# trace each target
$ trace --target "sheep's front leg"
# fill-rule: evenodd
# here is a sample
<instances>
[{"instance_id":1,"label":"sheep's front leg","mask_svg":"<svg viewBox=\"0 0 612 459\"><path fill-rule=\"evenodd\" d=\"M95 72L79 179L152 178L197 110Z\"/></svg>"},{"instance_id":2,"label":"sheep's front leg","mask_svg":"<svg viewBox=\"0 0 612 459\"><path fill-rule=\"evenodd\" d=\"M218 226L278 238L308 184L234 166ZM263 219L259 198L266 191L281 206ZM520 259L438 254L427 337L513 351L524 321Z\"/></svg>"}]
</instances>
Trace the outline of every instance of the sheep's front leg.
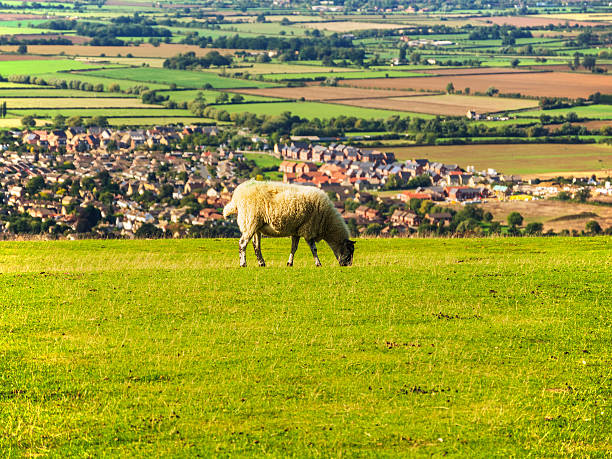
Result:
<instances>
[{"instance_id":1,"label":"sheep's front leg","mask_svg":"<svg viewBox=\"0 0 612 459\"><path fill-rule=\"evenodd\" d=\"M314 240L307 241L313 255L315 261L315 265L318 267L322 266L320 261L318 257L316 245Z\"/></svg>"},{"instance_id":2,"label":"sheep's front leg","mask_svg":"<svg viewBox=\"0 0 612 459\"><path fill-rule=\"evenodd\" d=\"M291 251L287 264L287 266L293 266L294 255L297 250L299 242L299 236L292 236L291 239Z\"/></svg>"},{"instance_id":3,"label":"sheep's front leg","mask_svg":"<svg viewBox=\"0 0 612 459\"><path fill-rule=\"evenodd\" d=\"M265 263L261 250L261 233L257 232L253 235L253 237L252 241L253 245L255 254L257 258L258 263L260 267L265 267Z\"/></svg>"}]
</instances>

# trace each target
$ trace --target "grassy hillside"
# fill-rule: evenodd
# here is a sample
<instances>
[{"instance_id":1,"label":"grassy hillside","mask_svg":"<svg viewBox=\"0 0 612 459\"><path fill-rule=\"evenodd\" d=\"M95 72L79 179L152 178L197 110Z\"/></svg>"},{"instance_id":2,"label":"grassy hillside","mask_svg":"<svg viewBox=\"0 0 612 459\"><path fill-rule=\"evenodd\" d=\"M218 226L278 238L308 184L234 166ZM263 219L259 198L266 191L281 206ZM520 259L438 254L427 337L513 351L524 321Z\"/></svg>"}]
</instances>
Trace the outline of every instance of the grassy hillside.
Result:
<instances>
[{"instance_id":1,"label":"grassy hillside","mask_svg":"<svg viewBox=\"0 0 612 459\"><path fill-rule=\"evenodd\" d=\"M611 238L564 238L433 240L358 240L354 267L338 269L328 248L320 246L323 268L315 269L305 243L298 249L295 268L284 268L290 241L264 239L262 248L270 268L256 268L251 247L248 252L249 269L237 269L238 253L236 240L33 242L0 243L0 352L3 371L0 380L0 449L8 455L207 455L392 455L511 456L602 455L610 454L612 329Z\"/></svg>"}]
</instances>

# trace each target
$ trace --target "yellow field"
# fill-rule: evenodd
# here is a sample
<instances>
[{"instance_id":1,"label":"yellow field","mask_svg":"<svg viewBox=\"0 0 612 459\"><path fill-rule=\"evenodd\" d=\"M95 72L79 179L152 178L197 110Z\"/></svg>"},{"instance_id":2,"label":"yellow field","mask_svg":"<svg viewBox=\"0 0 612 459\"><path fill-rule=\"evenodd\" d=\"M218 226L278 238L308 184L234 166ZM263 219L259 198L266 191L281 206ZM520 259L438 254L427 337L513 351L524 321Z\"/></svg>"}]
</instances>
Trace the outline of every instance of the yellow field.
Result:
<instances>
[{"instance_id":1,"label":"yellow field","mask_svg":"<svg viewBox=\"0 0 612 459\"><path fill-rule=\"evenodd\" d=\"M6 98L8 110L20 109L67 108L160 108L156 105L144 104L137 98L71 98L45 98L34 97L30 98Z\"/></svg>"}]
</instances>

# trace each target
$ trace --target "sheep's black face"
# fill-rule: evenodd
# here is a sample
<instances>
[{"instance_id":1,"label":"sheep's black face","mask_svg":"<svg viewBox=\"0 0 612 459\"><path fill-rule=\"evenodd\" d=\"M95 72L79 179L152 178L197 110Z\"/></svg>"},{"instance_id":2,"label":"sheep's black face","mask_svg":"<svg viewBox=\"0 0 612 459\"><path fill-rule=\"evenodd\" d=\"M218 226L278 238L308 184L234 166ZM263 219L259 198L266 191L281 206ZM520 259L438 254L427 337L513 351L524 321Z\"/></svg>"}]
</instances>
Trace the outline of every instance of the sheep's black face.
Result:
<instances>
[{"instance_id":1,"label":"sheep's black face","mask_svg":"<svg viewBox=\"0 0 612 459\"><path fill-rule=\"evenodd\" d=\"M340 255L338 259L340 266L352 266L355 242L347 239L343 242L341 251Z\"/></svg>"}]
</instances>

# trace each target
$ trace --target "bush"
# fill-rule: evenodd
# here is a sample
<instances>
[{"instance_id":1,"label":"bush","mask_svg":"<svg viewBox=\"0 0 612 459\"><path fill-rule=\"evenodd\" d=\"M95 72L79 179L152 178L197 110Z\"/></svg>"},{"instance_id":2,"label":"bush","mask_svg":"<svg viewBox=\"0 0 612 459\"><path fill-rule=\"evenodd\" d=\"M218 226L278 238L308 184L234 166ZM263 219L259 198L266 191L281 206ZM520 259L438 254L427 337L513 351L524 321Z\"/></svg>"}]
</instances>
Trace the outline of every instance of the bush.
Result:
<instances>
[{"instance_id":1,"label":"bush","mask_svg":"<svg viewBox=\"0 0 612 459\"><path fill-rule=\"evenodd\" d=\"M527 225L525 229L525 233L528 235L541 235L543 230L543 224L538 222L532 222Z\"/></svg>"}]
</instances>

